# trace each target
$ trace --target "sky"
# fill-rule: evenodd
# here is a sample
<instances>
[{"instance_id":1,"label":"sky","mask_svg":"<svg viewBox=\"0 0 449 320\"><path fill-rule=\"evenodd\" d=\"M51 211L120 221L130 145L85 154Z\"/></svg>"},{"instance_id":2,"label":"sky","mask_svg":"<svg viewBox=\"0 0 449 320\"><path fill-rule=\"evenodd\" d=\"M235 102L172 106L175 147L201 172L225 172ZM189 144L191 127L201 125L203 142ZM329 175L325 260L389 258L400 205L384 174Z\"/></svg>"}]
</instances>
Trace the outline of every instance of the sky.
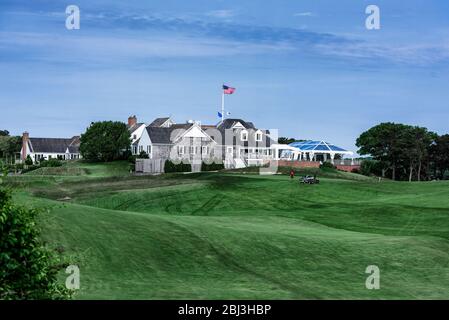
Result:
<instances>
[{"instance_id":1,"label":"sky","mask_svg":"<svg viewBox=\"0 0 449 320\"><path fill-rule=\"evenodd\" d=\"M251 0L163 0L110 1L100 0L0 0L0 127L18 135L27 130L32 137L69 137L83 133L92 121L111 120L126 121L129 115L136 115L139 121L150 123L155 117L170 116L179 123L192 119L211 125L218 122L217 112L221 107L221 85L225 84L237 88L235 94L226 96L226 110L234 117L253 122L258 128L279 130L279 136L324 140L356 152L355 140L362 132L381 122L390 121L423 126L440 134L449 133L449 0L369 0ZM380 30L367 30L365 8L372 3L380 8ZM80 30L66 29L66 8L70 4L80 8Z\"/></svg>"}]
</instances>

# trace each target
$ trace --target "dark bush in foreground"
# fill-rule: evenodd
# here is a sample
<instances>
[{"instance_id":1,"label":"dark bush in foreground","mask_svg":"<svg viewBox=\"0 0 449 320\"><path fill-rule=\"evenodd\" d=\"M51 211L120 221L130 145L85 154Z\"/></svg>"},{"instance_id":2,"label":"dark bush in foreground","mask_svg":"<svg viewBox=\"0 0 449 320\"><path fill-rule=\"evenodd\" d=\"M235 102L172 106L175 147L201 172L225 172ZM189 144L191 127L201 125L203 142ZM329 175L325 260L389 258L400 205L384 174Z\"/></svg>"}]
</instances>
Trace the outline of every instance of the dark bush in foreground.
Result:
<instances>
[{"instance_id":1,"label":"dark bush in foreground","mask_svg":"<svg viewBox=\"0 0 449 320\"><path fill-rule=\"evenodd\" d=\"M0 188L0 300L45 299L64 299L70 297L70 292L61 284L57 280L58 271L64 266L59 265L52 251L45 247L39 238L40 232L35 221L40 211L33 209L29 209L13 205L9 191Z\"/></svg>"}]
</instances>

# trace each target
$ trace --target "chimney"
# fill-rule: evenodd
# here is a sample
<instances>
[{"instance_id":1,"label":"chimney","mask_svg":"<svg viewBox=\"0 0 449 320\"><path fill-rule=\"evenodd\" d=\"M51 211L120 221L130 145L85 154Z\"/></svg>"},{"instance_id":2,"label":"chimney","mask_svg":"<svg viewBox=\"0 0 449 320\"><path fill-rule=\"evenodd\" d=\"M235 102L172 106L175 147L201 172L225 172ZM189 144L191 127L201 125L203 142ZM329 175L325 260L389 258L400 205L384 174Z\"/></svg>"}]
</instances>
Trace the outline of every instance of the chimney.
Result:
<instances>
[{"instance_id":1,"label":"chimney","mask_svg":"<svg viewBox=\"0 0 449 320\"><path fill-rule=\"evenodd\" d=\"M136 115L132 115L134 116L130 116L128 119L128 126L130 127L134 126L137 122L137 118Z\"/></svg>"},{"instance_id":2,"label":"chimney","mask_svg":"<svg viewBox=\"0 0 449 320\"><path fill-rule=\"evenodd\" d=\"M29 137L29 133L25 131L22 136L22 154L21 156L23 161L25 161L27 156L27 148Z\"/></svg>"}]
</instances>

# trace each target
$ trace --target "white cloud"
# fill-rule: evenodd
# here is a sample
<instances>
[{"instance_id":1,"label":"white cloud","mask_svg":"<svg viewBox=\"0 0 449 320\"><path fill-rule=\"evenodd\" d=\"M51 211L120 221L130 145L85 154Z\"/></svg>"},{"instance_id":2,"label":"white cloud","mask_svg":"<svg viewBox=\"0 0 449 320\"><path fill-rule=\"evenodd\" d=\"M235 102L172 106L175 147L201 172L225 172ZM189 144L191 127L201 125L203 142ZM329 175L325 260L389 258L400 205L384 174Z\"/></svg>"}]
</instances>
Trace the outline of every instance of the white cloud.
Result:
<instances>
[{"instance_id":1,"label":"white cloud","mask_svg":"<svg viewBox=\"0 0 449 320\"><path fill-rule=\"evenodd\" d=\"M232 10L223 9L221 10L217 10L211 11L206 13L207 16L224 19L228 19L233 17L236 15L234 11Z\"/></svg>"},{"instance_id":2,"label":"white cloud","mask_svg":"<svg viewBox=\"0 0 449 320\"><path fill-rule=\"evenodd\" d=\"M294 16L299 17L311 17L315 15L311 12L298 12L300 13L295 13Z\"/></svg>"},{"instance_id":3,"label":"white cloud","mask_svg":"<svg viewBox=\"0 0 449 320\"><path fill-rule=\"evenodd\" d=\"M131 37L111 35L91 35L87 36L77 35L56 35L40 33L0 32L0 48L7 50L13 48L26 52L33 52L33 59L44 61L79 61L95 63L111 63L115 61L127 61L135 59L155 57L172 58L209 57L240 55L265 54L293 49L289 45L248 43L199 37L149 35L142 37Z\"/></svg>"}]
</instances>

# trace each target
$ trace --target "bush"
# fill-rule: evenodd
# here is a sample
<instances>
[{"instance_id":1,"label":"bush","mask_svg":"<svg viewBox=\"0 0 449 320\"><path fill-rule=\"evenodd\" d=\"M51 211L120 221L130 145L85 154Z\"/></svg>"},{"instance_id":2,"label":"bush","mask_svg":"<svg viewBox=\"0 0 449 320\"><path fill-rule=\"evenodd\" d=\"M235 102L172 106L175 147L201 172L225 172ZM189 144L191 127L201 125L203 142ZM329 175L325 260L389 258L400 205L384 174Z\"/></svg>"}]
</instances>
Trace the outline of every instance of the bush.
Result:
<instances>
[{"instance_id":1,"label":"bush","mask_svg":"<svg viewBox=\"0 0 449 320\"><path fill-rule=\"evenodd\" d=\"M32 171L33 171L40 168L40 166L36 165L29 165L21 171L23 172L21 173L26 173Z\"/></svg>"},{"instance_id":2,"label":"bush","mask_svg":"<svg viewBox=\"0 0 449 320\"><path fill-rule=\"evenodd\" d=\"M149 159L149 155L144 151L139 152L141 153L135 158L144 159Z\"/></svg>"},{"instance_id":3,"label":"bush","mask_svg":"<svg viewBox=\"0 0 449 320\"><path fill-rule=\"evenodd\" d=\"M70 297L70 291L57 281L57 276L58 272L63 266L59 265L56 255L43 244L40 239L40 231L37 226L36 219L40 211L35 209L29 209L13 205L9 191L0 188L0 266L1 270L0 275L0 300L45 299L65 299Z\"/></svg>"},{"instance_id":4,"label":"bush","mask_svg":"<svg viewBox=\"0 0 449 320\"><path fill-rule=\"evenodd\" d=\"M215 162L208 164L204 162L202 162L201 169L201 171L216 171L223 170L224 168L224 164L222 163L217 163Z\"/></svg>"},{"instance_id":5,"label":"bush","mask_svg":"<svg viewBox=\"0 0 449 320\"><path fill-rule=\"evenodd\" d=\"M25 160L25 164L28 165L33 165L33 161L31 157L29 156L31 155L28 155Z\"/></svg>"},{"instance_id":6,"label":"bush","mask_svg":"<svg viewBox=\"0 0 449 320\"><path fill-rule=\"evenodd\" d=\"M63 163L62 162L62 161L58 159L54 159L52 158L48 160L44 160L39 163L39 166L42 167L61 167Z\"/></svg>"},{"instance_id":7,"label":"bush","mask_svg":"<svg viewBox=\"0 0 449 320\"><path fill-rule=\"evenodd\" d=\"M176 164L169 160L166 160L164 168L164 172L166 173L183 172L190 172L192 171L191 164L182 162L178 164Z\"/></svg>"},{"instance_id":8,"label":"bush","mask_svg":"<svg viewBox=\"0 0 449 320\"><path fill-rule=\"evenodd\" d=\"M336 169L336 167L330 162L326 162L328 161L324 162L320 165L320 167L321 169L326 168L332 169Z\"/></svg>"},{"instance_id":9,"label":"bush","mask_svg":"<svg viewBox=\"0 0 449 320\"><path fill-rule=\"evenodd\" d=\"M128 162L135 164L136 160L136 156L135 155L131 155L127 158Z\"/></svg>"}]
</instances>

